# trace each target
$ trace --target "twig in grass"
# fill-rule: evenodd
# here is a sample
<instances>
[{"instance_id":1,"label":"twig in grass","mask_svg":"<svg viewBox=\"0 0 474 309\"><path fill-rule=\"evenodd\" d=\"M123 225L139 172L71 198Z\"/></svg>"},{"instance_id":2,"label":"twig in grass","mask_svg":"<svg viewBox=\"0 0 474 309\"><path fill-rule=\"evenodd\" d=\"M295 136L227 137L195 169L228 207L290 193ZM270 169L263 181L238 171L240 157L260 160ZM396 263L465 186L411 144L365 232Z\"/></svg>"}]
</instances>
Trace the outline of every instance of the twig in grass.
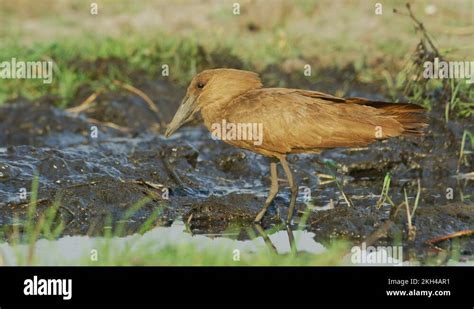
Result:
<instances>
[{"instance_id":1,"label":"twig in grass","mask_svg":"<svg viewBox=\"0 0 474 309\"><path fill-rule=\"evenodd\" d=\"M38 199L37 201L31 202L26 202L18 204L18 206L25 206L27 208L31 207L33 204L36 205L42 204L50 200L47 199L45 198L42 199Z\"/></svg>"},{"instance_id":2,"label":"twig in grass","mask_svg":"<svg viewBox=\"0 0 474 309\"><path fill-rule=\"evenodd\" d=\"M433 244L443 241L458 237L474 235L474 229L469 229L471 230L462 230L457 232L442 236L434 238L430 240L426 241L426 244L432 245Z\"/></svg>"},{"instance_id":3,"label":"twig in grass","mask_svg":"<svg viewBox=\"0 0 474 309\"><path fill-rule=\"evenodd\" d=\"M407 198L406 194L406 190L404 189L405 200L404 204L406 207L407 218L408 228L408 239L409 241L413 241L416 235L416 229L412 224L412 217L410 211L410 207Z\"/></svg>"},{"instance_id":4,"label":"twig in grass","mask_svg":"<svg viewBox=\"0 0 474 309\"><path fill-rule=\"evenodd\" d=\"M462 160L464 157L466 153L465 151L466 141L467 137L469 137L471 141L471 146L473 149L474 151L474 136L470 131L466 130L464 130L462 138L460 152L459 151L459 156L457 164L457 169L456 173L459 174L461 165L462 164Z\"/></svg>"},{"instance_id":5,"label":"twig in grass","mask_svg":"<svg viewBox=\"0 0 474 309\"><path fill-rule=\"evenodd\" d=\"M421 22L416 18L411 9L411 5L408 3L406 3L406 7L408 12L408 14L404 14L395 9L393 10L395 14L396 13L401 15L410 17L415 23L417 25L417 29L421 31L425 39L426 39L430 46L436 54L437 55L439 56L440 54L438 50L434 44L433 43L429 35L422 22Z\"/></svg>"},{"instance_id":6,"label":"twig in grass","mask_svg":"<svg viewBox=\"0 0 474 309\"><path fill-rule=\"evenodd\" d=\"M102 89L97 91L92 94L87 98L82 103L77 106L76 106L66 109L68 112L77 114L84 111L89 108L92 104L96 100L99 95L103 93L104 90Z\"/></svg>"},{"instance_id":7,"label":"twig in grass","mask_svg":"<svg viewBox=\"0 0 474 309\"><path fill-rule=\"evenodd\" d=\"M404 71L406 76L403 93L417 102L421 104L426 104L425 100L428 84L431 79L425 78L424 74L425 68L425 63L429 62L433 63L437 57L441 62L445 59L434 44L429 33L421 21L417 18L415 16L409 4L407 2L406 7L408 13L403 13L395 9L394 8L394 13L408 17L415 23L415 31L421 33L421 37L411 57L411 60L409 64L405 66ZM453 92L447 79L442 79L443 95L442 93L443 100L447 103L447 109L449 104L453 99Z\"/></svg>"},{"instance_id":8,"label":"twig in grass","mask_svg":"<svg viewBox=\"0 0 474 309\"><path fill-rule=\"evenodd\" d=\"M354 207L354 206L351 199L347 196L343 189L343 185L341 184L336 180L336 185L338 188L346 203L347 203L349 207Z\"/></svg>"},{"instance_id":9,"label":"twig in grass","mask_svg":"<svg viewBox=\"0 0 474 309\"><path fill-rule=\"evenodd\" d=\"M412 220L414 216L419 203L419 199L421 190L420 180L418 178L418 189L417 194L415 199L415 203L412 211L410 213L410 206L408 200L407 194L405 188L404 191L405 202L404 203L406 207L407 218L408 226L408 239L409 241L413 241L415 239L416 235L416 227L412 225Z\"/></svg>"},{"instance_id":10,"label":"twig in grass","mask_svg":"<svg viewBox=\"0 0 474 309\"><path fill-rule=\"evenodd\" d=\"M122 132L125 133L129 133L131 130L129 128L121 126L118 125L110 122L104 122L91 118L90 118L85 119L89 122L93 123L93 124L105 126Z\"/></svg>"},{"instance_id":11,"label":"twig in grass","mask_svg":"<svg viewBox=\"0 0 474 309\"><path fill-rule=\"evenodd\" d=\"M143 180L144 179L138 179L136 180L132 180L132 182L137 184L144 185L157 190L164 190L162 189L166 187L162 184L158 184Z\"/></svg>"},{"instance_id":12,"label":"twig in grass","mask_svg":"<svg viewBox=\"0 0 474 309\"><path fill-rule=\"evenodd\" d=\"M82 183L70 185L65 187L66 188L70 189L71 188L76 188L86 186L90 186L95 185L99 183L98 181L92 181L90 182Z\"/></svg>"},{"instance_id":13,"label":"twig in grass","mask_svg":"<svg viewBox=\"0 0 474 309\"><path fill-rule=\"evenodd\" d=\"M463 173L459 173L455 176L454 177L458 180L474 180L474 170L473 172Z\"/></svg>"},{"instance_id":14,"label":"twig in grass","mask_svg":"<svg viewBox=\"0 0 474 309\"><path fill-rule=\"evenodd\" d=\"M156 105L149 97L149 96L139 89L135 87L117 80L114 80L113 83L122 88L142 98L147 104L151 110L155 113L158 118L159 123L160 127L164 128L166 125L160 112Z\"/></svg>"},{"instance_id":15,"label":"twig in grass","mask_svg":"<svg viewBox=\"0 0 474 309\"><path fill-rule=\"evenodd\" d=\"M421 186L420 179L417 179L417 195L416 195L414 207L412 213L412 217L413 217L417 208L419 204L419 200L421 192Z\"/></svg>"}]
</instances>

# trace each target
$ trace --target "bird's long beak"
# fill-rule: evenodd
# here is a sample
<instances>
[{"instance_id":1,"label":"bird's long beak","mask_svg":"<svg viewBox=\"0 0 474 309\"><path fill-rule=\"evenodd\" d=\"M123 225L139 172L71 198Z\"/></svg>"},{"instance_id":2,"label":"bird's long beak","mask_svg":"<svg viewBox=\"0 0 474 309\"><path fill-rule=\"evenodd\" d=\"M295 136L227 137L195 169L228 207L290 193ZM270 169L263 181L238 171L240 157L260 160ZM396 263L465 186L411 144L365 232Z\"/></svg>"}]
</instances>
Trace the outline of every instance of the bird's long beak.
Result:
<instances>
[{"instance_id":1,"label":"bird's long beak","mask_svg":"<svg viewBox=\"0 0 474 309\"><path fill-rule=\"evenodd\" d=\"M165 133L165 136L168 137L174 133L177 130L184 124L192 119L192 117L197 110L196 97L193 95L187 95L183 99L177 111L172 120L169 124Z\"/></svg>"}]
</instances>

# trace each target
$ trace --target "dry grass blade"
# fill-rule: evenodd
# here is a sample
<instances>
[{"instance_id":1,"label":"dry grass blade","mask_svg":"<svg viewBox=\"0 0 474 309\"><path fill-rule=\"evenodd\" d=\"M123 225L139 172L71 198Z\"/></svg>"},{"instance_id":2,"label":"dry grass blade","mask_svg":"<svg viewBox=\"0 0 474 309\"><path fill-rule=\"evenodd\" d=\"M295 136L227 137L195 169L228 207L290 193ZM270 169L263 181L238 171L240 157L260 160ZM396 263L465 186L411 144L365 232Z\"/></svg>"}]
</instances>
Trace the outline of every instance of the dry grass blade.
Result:
<instances>
[{"instance_id":1,"label":"dry grass blade","mask_svg":"<svg viewBox=\"0 0 474 309\"><path fill-rule=\"evenodd\" d=\"M460 180L474 180L474 170L473 172L465 173L460 173L456 175L456 178Z\"/></svg>"},{"instance_id":2,"label":"dry grass blade","mask_svg":"<svg viewBox=\"0 0 474 309\"><path fill-rule=\"evenodd\" d=\"M102 122L98 120L91 118L87 118L87 121L97 125L101 125L104 126L120 131L124 133L129 133L130 131L130 129L126 127L120 126L116 124L109 122Z\"/></svg>"},{"instance_id":3,"label":"dry grass blade","mask_svg":"<svg viewBox=\"0 0 474 309\"><path fill-rule=\"evenodd\" d=\"M134 180L133 182L138 184L145 185L149 187L154 189L161 190L165 187L163 184L158 184L146 181L142 179L137 179L139 180Z\"/></svg>"},{"instance_id":4,"label":"dry grass blade","mask_svg":"<svg viewBox=\"0 0 474 309\"><path fill-rule=\"evenodd\" d=\"M126 84L117 80L114 80L113 83L122 88L140 97L146 102L149 107L157 116L161 127L166 127L166 123L163 120L163 118L158 108L157 108L155 103L151 100L149 96L144 93L144 92L137 88L128 84Z\"/></svg>"},{"instance_id":5,"label":"dry grass blade","mask_svg":"<svg viewBox=\"0 0 474 309\"><path fill-rule=\"evenodd\" d=\"M468 136L471 141L472 149L473 151L474 149L474 136L470 131L466 130L464 130L462 137L461 144L461 148L460 148L458 160L457 165L457 171L456 169L457 174L459 174L463 160L467 152L465 148L466 148L466 143Z\"/></svg>"},{"instance_id":6,"label":"dry grass blade","mask_svg":"<svg viewBox=\"0 0 474 309\"><path fill-rule=\"evenodd\" d=\"M101 93L102 95L103 90L98 90L100 91L97 91L92 94L81 103L80 105L76 106L67 109L65 110L72 113L76 113L76 114L84 111L88 109L97 98Z\"/></svg>"},{"instance_id":7,"label":"dry grass blade","mask_svg":"<svg viewBox=\"0 0 474 309\"><path fill-rule=\"evenodd\" d=\"M469 229L471 230L464 230L453 233L446 235L434 238L425 242L428 244L433 244L450 239L459 237L466 236L474 235L474 229Z\"/></svg>"},{"instance_id":8,"label":"dry grass blade","mask_svg":"<svg viewBox=\"0 0 474 309\"><path fill-rule=\"evenodd\" d=\"M18 204L18 206L25 206L23 207L28 208L30 207L34 204L39 205L45 203L49 201L49 199L44 198L42 199L38 199L37 201L33 202L26 202Z\"/></svg>"},{"instance_id":9,"label":"dry grass blade","mask_svg":"<svg viewBox=\"0 0 474 309\"><path fill-rule=\"evenodd\" d=\"M414 218L415 212L419 204L419 202L421 191L421 186L420 179L417 179L417 196L416 194L415 202L413 210L411 214L412 218L413 216Z\"/></svg>"},{"instance_id":10,"label":"dry grass blade","mask_svg":"<svg viewBox=\"0 0 474 309\"><path fill-rule=\"evenodd\" d=\"M343 190L342 186L340 187L340 191L342 195L342 196L349 207L354 207L352 200L349 198Z\"/></svg>"},{"instance_id":11,"label":"dry grass blade","mask_svg":"<svg viewBox=\"0 0 474 309\"><path fill-rule=\"evenodd\" d=\"M404 195L405 199L404 203L406 207L407 218L408 230L408 239L409 241L413 241L415 239L416 235L416 227L413 225L412 220L414 216L419 203L419 201L421 190L421 186L420 181L418 178L417 185L418 185L416 198L415 199L415 203L411 212L410 210L410 206L408 200L407 194L405 188L404 191Z\"/></svg>"}]
</instances>

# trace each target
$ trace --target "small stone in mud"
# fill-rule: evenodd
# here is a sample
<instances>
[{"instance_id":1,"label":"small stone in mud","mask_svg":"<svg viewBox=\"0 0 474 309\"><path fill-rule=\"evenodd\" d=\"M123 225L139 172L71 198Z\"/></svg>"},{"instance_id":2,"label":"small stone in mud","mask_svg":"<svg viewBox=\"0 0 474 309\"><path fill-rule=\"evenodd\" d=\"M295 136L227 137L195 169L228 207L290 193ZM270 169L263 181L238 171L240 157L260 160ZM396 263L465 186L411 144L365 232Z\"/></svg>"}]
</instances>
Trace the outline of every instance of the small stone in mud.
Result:
<instances>
[{"instance_id":1,"label":"small stone in mud","mask_svg":"<svg viewBox=\"0 0 474 309\"><path fill-rule=\"evenodd\" d=\"M20 169L11 165L6 163L2 163L1 165L0 163L0 182L7 181L13 179L19 175L21 173Z\"/></svg>"},{"instance_id":2,"label":"small stone in mud","mask_svg":"<svg viewBox=\"0 0 474 309\"><path fill-rule=\"evenodd\" d=\"M222 171L227 172L235 172L242 171L246 166L245 162L241 162L246 159L246 156L244 152L240 151L235 151L229 155L225 155L220 158L218 162L219 167Z\"/></svg>"}]
</instances>

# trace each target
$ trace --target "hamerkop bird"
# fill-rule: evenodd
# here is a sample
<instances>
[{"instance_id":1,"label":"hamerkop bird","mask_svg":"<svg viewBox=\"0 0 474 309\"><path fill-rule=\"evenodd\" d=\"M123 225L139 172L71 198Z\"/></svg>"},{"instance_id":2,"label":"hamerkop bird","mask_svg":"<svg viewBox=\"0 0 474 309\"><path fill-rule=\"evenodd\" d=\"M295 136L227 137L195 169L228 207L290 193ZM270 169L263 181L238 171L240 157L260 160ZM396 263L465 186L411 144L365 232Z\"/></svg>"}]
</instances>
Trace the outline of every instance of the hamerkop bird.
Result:
<instances>
[{"instance_id":1,"label":"hamerkop bird","mask_svg":"<svg viewBox=\"0 0 474 309\"><path fill-rule=\"evenodd\" d=\"M291 189L291 196L287 219L287 224L291 223L298 192L298 187L286 160L286 155L302 153L319 153L325 149L340 147L358 147L367 145L378 140L403 135L420 135L426 125L423 115L424 109L414 104L378 102L360 98L341 98L315 91L281 88L263 88L259 75L253 72L231 69L213 69L203 71L195 76L188 87L186 95L169 125L165 134L167 138L185 123L191 120L196 112L200 111L206 127L212 132L221 124L234 124L234 134L220 136L222 140L232 145L258 153L270 158L271 185L269 194L262 209L255 218L255 222L260 222L278 191L277 162L281 163ZM262 128L262 138L258 141L248 131L244 139L235 132L235 127L239 124L251 124L240 128Z\"/></svg>"}]
</instances>

